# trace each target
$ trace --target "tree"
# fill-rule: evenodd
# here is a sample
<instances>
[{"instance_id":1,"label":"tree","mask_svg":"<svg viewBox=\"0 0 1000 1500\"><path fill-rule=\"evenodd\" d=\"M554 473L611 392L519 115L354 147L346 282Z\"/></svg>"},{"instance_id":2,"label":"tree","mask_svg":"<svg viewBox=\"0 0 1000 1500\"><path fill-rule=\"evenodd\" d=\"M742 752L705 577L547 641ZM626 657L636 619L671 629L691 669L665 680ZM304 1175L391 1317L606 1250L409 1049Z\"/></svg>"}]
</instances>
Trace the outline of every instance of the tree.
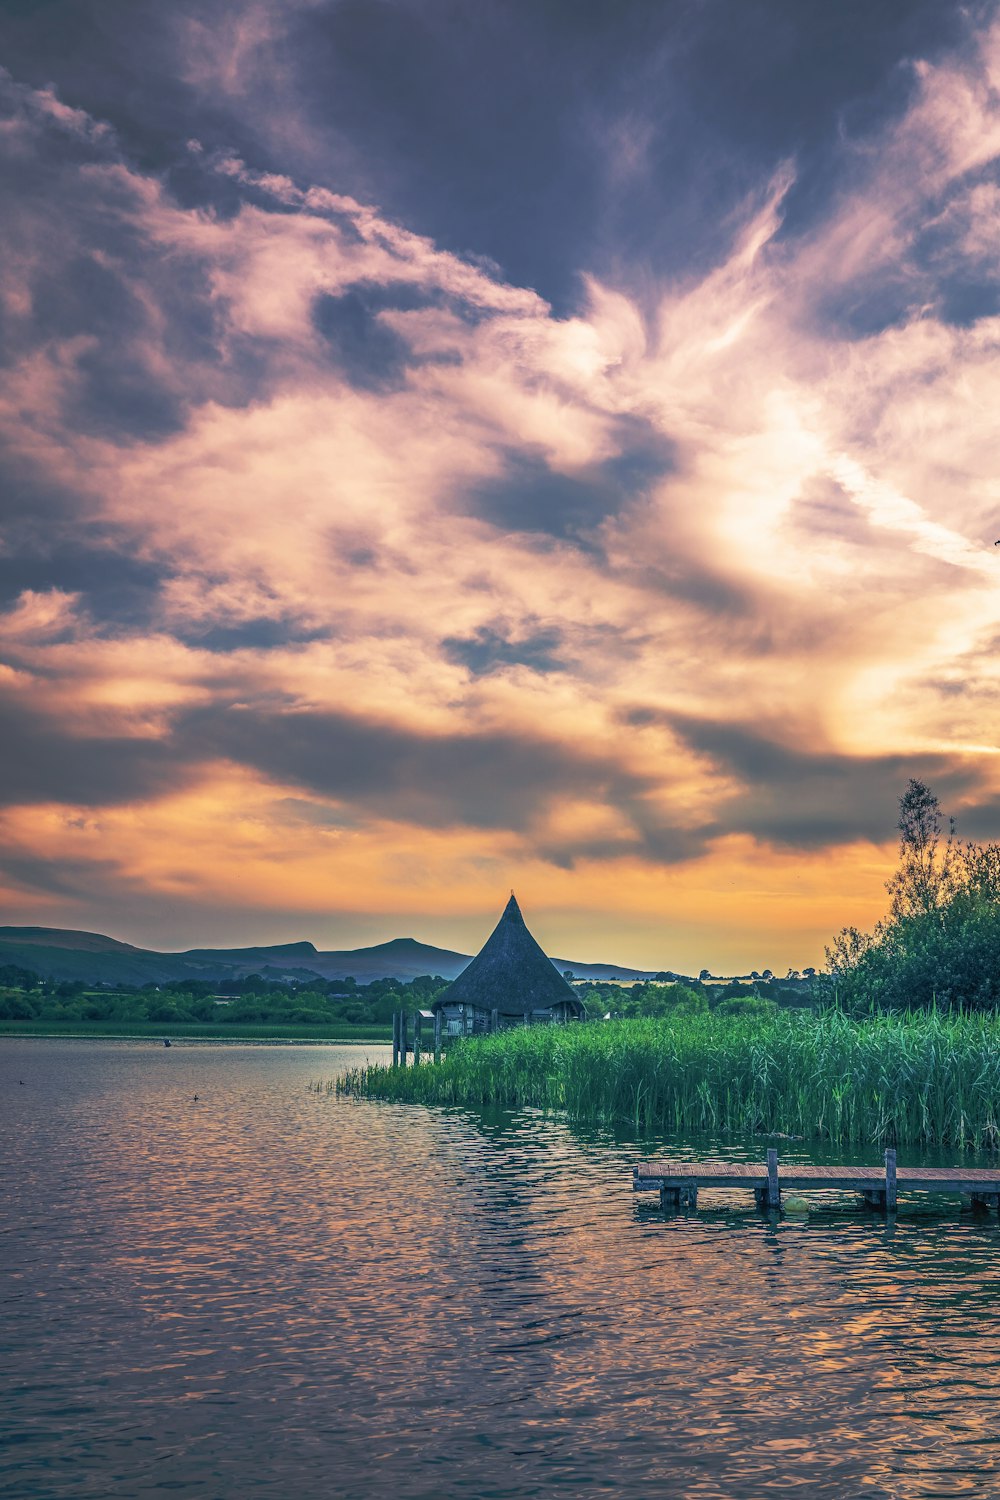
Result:
<instances>
[{"instance_id":1,"label":"tree","mask_svg":"<svg viewBox=\"0 0 1000 1500\"><path fill-rule=\"evenodd\" d=\"M947 840L942 850L940 808L938 799L924 783L911 778L906 791L900 798L900 813L897 826L900 833L899 868L886 884L891 897L890 916L894 921L924 915L939 909L954 891L958 860L954 820L950 819Z\"/></svg>"},{"instance_id":2,"label":"tree","mask_svg":"<svg viewBox=\"0 0 1000 1500\"><path fill-rule=\"evenodd\" d=\"M911 779L900 801L898 868L885 884L890 897L889 913L869 935L851 927L843 929L826 950L829 969L827 984L842 1005L854 1011L936 1004L974 1008L992 1007L1000 1003L1000 845L958 844L953 819L942 842L939 801L925 784Z\"/></svg>"}]
</instances>

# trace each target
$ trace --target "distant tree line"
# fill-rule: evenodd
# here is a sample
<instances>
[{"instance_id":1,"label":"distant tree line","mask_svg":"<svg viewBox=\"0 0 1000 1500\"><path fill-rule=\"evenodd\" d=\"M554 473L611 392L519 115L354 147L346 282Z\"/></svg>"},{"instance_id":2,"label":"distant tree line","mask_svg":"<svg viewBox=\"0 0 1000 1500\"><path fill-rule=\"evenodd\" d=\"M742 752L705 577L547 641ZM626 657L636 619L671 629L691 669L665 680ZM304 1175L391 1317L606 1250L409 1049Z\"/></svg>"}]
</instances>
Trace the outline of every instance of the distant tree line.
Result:
<instances>
[{"instance_id":1,"label":"distant tree line","mask_svg":"<svg viewBox=\"0 0 1000 1500\"><path fill-rule=\"evenodd\" d=\"M678 1016L713 1011L722 1014L763 1014L787 1007L803 1008L813 1005L814 993L811 978L798 976L777 980L769 970L767 979L761 976L748 981L734 980L713 983L705 980L643 981L629 986L603 981L575 985L586 1007L588 1018L607 1016L617 1019Z\"/></svg>"},{"instance_id":2,"label":"distant tree line","mask_svg":"<svg viewBox=\"0 0 1000 1500\"><path fill-rule=\"evenodd\" d=\"M439 976L422 976L409 981L386 978L359 987L354 979L287 983L257 973L219 983L185 980L138 986L98 987L80 980L49 981L18 965L0 966L0 1019L60 1021L147 1021L165 1025L178 1022L263 1023L298 1025L389 1023L395 1010L426 1008L448 982Z\"/></svg>"},{"instance_id":3,"label":"distant tree line","mask_svg":"<svg viewBox=\"0 0 1000 1500\"><path fill-rule=\"evenodd\" d=\"M146 1021L166 1026L180 1022L307 1025L389 1023L395 1010L427 1009L449 982L439 976L423 976L407 981L387 977L359 985L354 978L326 981L286 981L255 973L218 982L180 980L141 986L96 986L82 980L52 980L17 965L0 965L0 1019L60 1021ZM763 1012L781 1006L810 1005L812 994L809 978L777 979L768 974L749 982L643 981L628 985L604 981L578 982L574 986L584 1002L588 1018L654 1016L692 1013L712 1009L722 1013Z\"/></svg>"}]
</instances>

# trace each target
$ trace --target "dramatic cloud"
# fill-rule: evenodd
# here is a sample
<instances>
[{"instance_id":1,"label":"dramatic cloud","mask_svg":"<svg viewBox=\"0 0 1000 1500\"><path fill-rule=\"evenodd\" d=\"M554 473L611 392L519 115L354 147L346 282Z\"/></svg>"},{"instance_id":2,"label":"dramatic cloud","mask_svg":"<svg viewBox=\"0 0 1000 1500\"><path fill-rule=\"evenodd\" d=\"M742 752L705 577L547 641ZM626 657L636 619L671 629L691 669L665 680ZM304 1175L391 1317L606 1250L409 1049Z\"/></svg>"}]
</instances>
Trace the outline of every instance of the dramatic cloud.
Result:
<instances>
[{"instance_id":1,"label":"dramatic cloud","mask_svg":"<svg viewBox=\"0 0 1000 1500\"><path fill-rule=\"evenodd\" d=\"M181 4L144 44L127 6L102 66L82 43L61 72L37 24L8 22L10 73L0 75L0 171L7 249L0 271L0 669L4 892L12 919L58 921L161 942L390 937L397 919L434 941L472 943L512 882L546 918L552 948L672 967L816 962L833 927L874 916L891 854L895 799L910 774L928 778L971 835L996 829L1000 483L994 413L1000 404L1000 23L990 5L943 24L936 7L908 6L908 23L868 22L870 48L843 49L849 20L782 24L772 54L736 68L742 20L725 37L695 6L682 21L627 5L621 29L534 17L531 60L518 62L506 9L485 6L482 37L421 7L385 6L383 34L349 5ZM463 60L499 111L499 82L521 77L525 101L459 138L433 120L435 78L455 120L469 118ZM533 161L530 129L560 40L576 71ZM384 69L385 117L374 121L375 56ZM482 198L460 210L446 174ZM719 84L701 118L691 89ZM424 76L419 95L393 92L402 76ZM321 79L344 85L327 106Z\"/></svg>"}]
</instances>

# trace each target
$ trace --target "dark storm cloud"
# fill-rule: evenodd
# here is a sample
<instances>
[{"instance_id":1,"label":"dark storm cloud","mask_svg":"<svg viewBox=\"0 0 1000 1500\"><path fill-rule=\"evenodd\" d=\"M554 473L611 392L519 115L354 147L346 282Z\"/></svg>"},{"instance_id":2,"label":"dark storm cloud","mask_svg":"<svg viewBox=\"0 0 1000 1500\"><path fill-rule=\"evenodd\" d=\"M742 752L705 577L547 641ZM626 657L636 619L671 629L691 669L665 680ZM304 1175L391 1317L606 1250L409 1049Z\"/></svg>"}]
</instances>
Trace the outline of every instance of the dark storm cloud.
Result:
<instances>
[{"instance_id":1,"label":"dark storm cloud","mask_svg":"<svg viewBox=\"0 0 1000 1500\"><path fill-rule=\"evenodd\" d=\"M385 391L397 388L403 384L410 359L409 345L397 332L378 317L379 305L361 289L353 289L338 296L324 295L317 299L313 311L313 323L329 347L332 362L352 385L362 390Z\"/></svg>"},{"instance_id":2,"label":"dark storm cloud","mask_svg":"<svg viewBox=\"0 0 1000 1500\"><path fill-rule=\"evenodd\" d=\"M793 211L798 228L825 209L845 127L862 136L905 107L912 79L899 62L913 55L933 56L960 34L962 17L931 0L892 5L850 0L824 7L796 5L792 0L726 0L712 7L688 0L666 7L657 0L636 0L613 7L550 3L417 6L374 0L344 0L302 12L285 45L316 133L367 141L368 191L389 210L453 249L485 248L515 281L538 288L560 311L576 300L573 269L582 264L606 274L621 260L654 262L666 274L683 269L693 256L714 258L726 242L725 214L778 158L798 156L804 168Z\"/></svg>"},{"instance_id":3,"label":"dark storm cloud","mask_svg":"<svg viewBox=\"0 0 1000 1500\"><path fill-rule=\"evenodd\" d=\"M121 873L118 865L111 859L96 859L76 860L61 855L58 859L0 850L0 872L15 887L30 893L76 898L83 896L92 899L94 891L115 880Z\"/></svg>"},{"instance_id":4,"label":"dark storm cloud","mask_svg":"<svg viewBox=\"0 0 1000 1500\"><path fill-rule=\"evenodd\" d=\"M50 545L53 533L62 533L72 519L79 521L86 513L85 502L77 492L44 474L30 458L12 452L0 454L0 522L6 547L44 550Z\"/></svg>"},{"instance_id":5,"label":"dark storm cloud","mask_svg":"<svg viewBox=\"0 0 1000 1500\"><path fill-rule=\"evenodd\" d=\"M968 327L983 318L993 318L1000 314L1000 278L989 282L968 280L955 276L939 287L936 302L936 313L942 321L958 327Z\"/></svg>"},{"instance_id":6,"label":"dark storm cloud","mask_svg":"<svg viewBox=\"0 0 1000 1500\"><path fill-rule=\"evenodd\" d=\"M116 806L158 796L187 783L190 767L176 743L122 736L76 736L64 722L55 722L7 699L0 701L0 806L47 802L57 802L89 807Z\"/></svg>"},{"instance_id":7,"label":"dark storm cloud","mask_svg":"<svg viewBox=\"0 0 1000 1500\"><path fill-rule=\"evenodd\" d=\"M155 615L161 586L173 571L168 565L136 558L134 539L88 519L89 499L42 476L31 460L12 452L0 455L0 611L11 608L24 590L45 593L53 590L81 595L80 610L96 624L112 628L147 627Z\"/></svg>"},{"instance_id":8,"label":"dark storm cloud","mask_svg":"<svg viewBox=\"0 0 1000 1500\"><path fill-rule=\"evenodd\" d=\"M623 446L614 457L567 473L554 470L540 453L511 449L506 452L504 473L467 488L456 497L457 508L464 514L476 516L507 532L539 533L558 540L583 540L604 521L619 514L646 495L651 484L669 474L675 466L674 450L668 439L653 432L638 419L618 422L615 434Z\"/></svg>"},{"instance_id":9,"label":"dark storm cloud","mask_svg":"<svg viewBox=\"0 0 1000 1500\"><path fill-rule=\"evenodd\" d=\"M106 128L66 111L53 115L22 84L0 73L0 110L10 122L10 132L0 136L0 198L6 205L3 315L0 319L0 363L9 364L44 351L62 373L54 392L65 429L126 444L162 440L184 429L192 403L208 400L240 407L271 388L275 375L258 342L237 331L222 333L226 310L215 294L208 259L170 244L157 244L145 220L147 197L156 186L123 170L119 144Z\"/></svg>"},{"instance_id":10,"label":"dark storm cloud","mask_svg":"<svg viewBox=\"0 0 1000 1500\"><path fill-rule=\"evenodd\" d=\"M175 625L172 633L180 640L199 649L221 654L244 650L264 651L329 638L329 630L307 629L286 620L261 617L232 624L202 624L195 622L184 625Z\"/></svg>"},{"instance_id":11,"label":"dark storm cloud","mask_svg":"<svg viewBox=\"0 0 1000 1500\"><path fill-rule=\"evenodd\" d=\"M921 289L910 273L895 265L890 268L882 268L871 276L854 277L848 282L827 289L818 296L811 312L811 323L815 332L831 338L864 339L905 324L919 305Z\"/></svg>"},{"instance_id":12,"label":"dark storm cloud","mask_svg":"<svg viewBox=\"0 0 1000 1500\"><path fill-rule=\"evenodd\" d=\"M507 532L536 532L558 539L576 537L597 527L603 520L617 512L622 500L621 488L594 470L576 477L552 470L543 457L510 450L506 456L505 472L501 477L487 479L464 491L459 498L459 509L465 514L476 516Z\"/></svg>"},{"instance_id":13,"label":"dark storm cloud","mask_svg":"<svg viewBox=\"0 0 1000 1500\"><path fill-rule=\"evenodd\" d=\"M54 590L81 595L81 610L96 624L113 628L148 626L156 613L160 590L170 571L157 564L136 558L125 543L95 528L79 527L75 532L66 527L36 526L29 533L22 530L8 551L0 552L0 611L11 607L24 589L42 593Z\"/></svg>"},{"instance_id":14,"label":"dark storm cloud","mask_svg":"<svg viewBox=\"0 0 1000 1500\"><path fill-rule=\"evenodd\" d=\"M207 765L222 760L247 768L283 785L294 784L313 797L344 803L334 814L309 801L309 822L333 826L358 826L374 818L398 820L430 828L469 827L491 832L512 830L536 844L536 854L568 869L581 860L611 859L638 854L668 865L703 853L713 830L677 828L662 818L647 799L655 789L653 779L626 771L613 759L541 738L484 731L433 735L337 713L275 713L218 705L179 714L170 735L158 740L74 734L64 722L0 703L0 806L57 803L97 810L155 799L197 784ZM613 836L548 838L538 832L550 810L573 796L609 806L621 815L621 832Z\"/></svg>"},{"instance_id":15,"label":"dark storm cloud","mask_svg":"<svg viewBox=\"0 0 1000 1500\"><path fill-rule=\"evenodd\" d=\"M140 358L123 358L119 350L106 348L86 352L80 356L76 367L81 380L77 391L64 403L63 416L71 427L89 435L117 440L158 441L180 431L185 427L187 404L181 392L151 376L148 363Z\"/></svg>"},{"instance_id":16,"label":"dark storm cloud","mask_svg":"<svg viewBox=\"0 0 1000 1500\"><path fill-rule=\"evenodd\" d=\"M946 323L961 327L969 326L981 318L995 316L1000 309L1000 279L990 233L987 244L976 251L962 240L971 227L961 206L939 202L925 206L926 227L916 232L910 258L922 305L933 307L937 317ZM974 195L978 186L990 188L996 177L995 163L991 163L962 185ZM956 240L963 248L956 253Z\"/></svg>"},{"instance_id":17,"label":"dark storm cloud","mask_svg":"<svg viewBox=\"0 0 1000 1500\"><path fill-rule=\"evenodd\" d=\"M913 81L905 59L934 56L960 39L964 9L926 0L879 4L856 0L820 7L787 0L726 0L709 7L696 0L632 0L612 8L550 0L531 5L495 0L415 6L402 0L347 0L304 7L260 7L269 27L243 63L242 87L198 87L185 77L177 46L192 49L182 61L201 66L198 31L210 18L199 0L163 7L150 0L56 0L34 5L9 0L0 11L0 43L9 65L36 87L54 81L62 96L114 125L140 166L178 174L176 187L188 202L220 202L233 188L211 183L183 164L188 137L234 151L265 169L291 171L371 201L454 251L487 253L519 284L533 286L563 311L579 301L578 266L612 275L623 259L676 275L697 259L716 259L729 239L725 216L777 159L796 156L801 168L789 204L785 234L798 232L824 210L844 162L843 137L863 139L905 107ZM255 19L247 7L217 0L208 29L216 47L231 30L234 50ZM293 111L308 128L284 128Z\"/></svg>"},{"instance_id":18,"label":"dark storm cloud","mask_svg":"<svg viewBox=\"0 0 1000 1500\"><path fill-rule=\"evenodd\" d=\"M572 837L557 841L541 838L536 842L535 853L558 868L572 871L582 862L604 863L634 856L661 866L681 864L704 855L708 849L712 833L710 829L680 827L660 819L648 808L637 807L633 804L630 808L634 825L624 828L618 836L596 837Z\"/></svg>"},{"instance_id":19,"label":"dark storm cloud","mask_svg":"<svg viewBox=\"0 0 1000 1500\"><path fill-rule=\"evenodd\" d=\"M458 357L440 353L429 356L415 354L404 337L379 314L393 311L404 312L448 305L468 322L473 309L446 298L437 289L396 282L387 284L357 283L336 295L324 294L317 298L312 309L313 324L328 346L331 363L350 384L361 390L383 392L399 389L405 382L408 369L431 363L451 363Z\"/></svg>"},{"instance_id":20,"label":"dark storm cloud","mask_svg":"<svg viewBox=\"0 0 1000 1500\"><path fill-rule=\"evenodd\" d=\"M937 197L919 203L919 211L901 216L912 239L905 256L896 255L890 263L861 268L848 280L820 288L814 298L808 320L809 326L824 337L835 339L864 339L907 324L916 316L931 310L942 323L965 328L982 318L994 316L1000 307L1000 279L994 255L971 256L964 246L956 248L968 226L948 211L956 186L950 179ZM974 190L974 181L962 177L960 185L964 194ZM992 163L986 170L987 181L995 173ZM922 230L921 219L930 226Z\"/></svg>"},{"instance_id":21,"label":"dark storm cloud","mask_svg":"<svg viewBox=\"0 0 1000 1500\"><path fill-rule=\"evenodd\" d=\"M282 783L295 783L312 794L348 804L350 818L390 818L434 828L469 827L490 831L508 830L527 837L537 855L567 869L584 860L604 860L636 855L663 864L675 864L703 854L718 828L680 826L662 815L651 796L660 786L660 779L630 772L615 759L547 739L490 731L430 735L342 714L293 712L274 715L243 708L212 707L185 715L177 724L176 741L186 759L228 759ZM569 835L551 839L541 832L546 815L565 799L579 798L612 808L620 816L620 832L610 836Z\"/></svg>"},{"instance_id":22,"label":"dark storm cloud","mask_svg":"<svg viewBox=\"0 0 1000 1500\"><path fill-rule=\"evenodd\" d=\"M988 799L968 801L956 813L956 832L960 840L968 839L995 842L1000 841L1000 798L992 797ZM946 814L955 812L954 807L945 803L944 810Z\"/></svg>"},{"instance_id":23,"label":"dark storm cloud","mask_svg":"<svg viewBox=\"0 0 1000 1500\"><path fill-rule=\"evenodd\" d=\"M743 621L750 622L740 637L741 650L767 651L768 647L766 626L762 620L755 619L759 608L759 593L735 577L724 573L709 562L694 556L679 554L665 557L654 564L639 564L632 569L636 579L648 591L692 606L720 620Z\"/></svg>"},{"instance_id":24,"label":"dark storm cloud","mask_svg":"<svg viewBox=\"0 0 1000 1500\"><path fill-rule=\"evenodd\" d=\"M59 95L99 120L109 121L141 169L158 173L180 168L200 202L218 208L233 193L230 186L191 174L186 142L195 137L266 163L266 146L257 138L252 111L244 118L231 110L219 94L186 81L177 53L177 27L187 16L205 15L201 0L164 6L152 0L5 0L0 9L0 50L9 69L34 88L54 84ZM245 6L216 0L212 14L218 23L237 16Z\"/></svg>"},{"instance_id":25,"label":"dark storm cloud","mask_svg":"<svg viewBox=\"0 0 1000 1500\"><path fill-rule=\"evenodd\" d=\"M483 626L470 637L447 637L442 642L442 648L449 659L466 667L475 676L488 675L510 665L522 665L542 674L565 670L566 663L557 655L563 639L556 630L539 631L514 640L495 630Z\"/></svg>"},{"instance_id":26,"label":"dark storm cloud","mask_svg":"<svg viewBox=\"0 0 1000 1500\"><path fill-rule=\"evenodd\" d=\"M431 735L335 713L268 714L245 709L212 708L191 713L178 720L175 741L187 758L227 758L280 781L295 783L320 795L338 798L363 808L371 815L410 821L430 827L466 826L527 832L547 806L573 792L615 797L638 794L646 785L611 762L574 753L563 743L498 732L465 732Z\"/></svg>"},{"instance_id":27,"label":"dark storm cloud","mask_svg":"<svg viewBox=\"0 0 1000 1500\"><path fill-rule=\"evenodd\" d=\"M981 771L964 763L959 755L925 754L854 755L797 749L746 726L674 714L655 716L668 723L688 747L744 783L744 789L721 804L709 831L712 836L740 833L795 848L813 849L863 838L879 844L893 836L899 798L911 776L927 781L944 802L968 792L981 780Z\"/></svg>"},{"instance_id":28,"label":"dark storm cloud","mask_svg":"<svg viewBox=\"0 0 1000 1500\"><path fill-rule=\"evenodd\" d=\"M355 296L369 315L374 316L382 312L411 312L447 306L456 311L467 312L465 306L448 297L440 287L426 286L404 281L389 281L383 282L361 281L347 287L345 293Z\"/></svg>"}]
</instances>

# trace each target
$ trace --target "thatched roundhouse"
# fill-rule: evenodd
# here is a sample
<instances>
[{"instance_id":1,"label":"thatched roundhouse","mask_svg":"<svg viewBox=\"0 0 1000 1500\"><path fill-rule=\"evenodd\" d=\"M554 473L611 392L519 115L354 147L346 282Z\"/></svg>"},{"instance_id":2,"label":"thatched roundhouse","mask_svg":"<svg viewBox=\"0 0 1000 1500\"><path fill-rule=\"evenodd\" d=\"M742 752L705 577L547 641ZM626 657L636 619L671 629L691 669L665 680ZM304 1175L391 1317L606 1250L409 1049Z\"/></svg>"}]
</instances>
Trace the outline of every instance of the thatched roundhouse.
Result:
<instances>
[{"instance_id":1,"label":"thatched roundhouse","mask_svg":"<svg viewBox=\"0 0 1000 1500\"><path fill-rule=\"evenodd\" d=\"M513 892L498 924L481 950L452 984L437 997L432 1009L441 1013L444 1033L450 1036L468 1035L520 1024L555 1022L584 1019L585 1007L527 929Z\"/></svg>"}]
</instances>

